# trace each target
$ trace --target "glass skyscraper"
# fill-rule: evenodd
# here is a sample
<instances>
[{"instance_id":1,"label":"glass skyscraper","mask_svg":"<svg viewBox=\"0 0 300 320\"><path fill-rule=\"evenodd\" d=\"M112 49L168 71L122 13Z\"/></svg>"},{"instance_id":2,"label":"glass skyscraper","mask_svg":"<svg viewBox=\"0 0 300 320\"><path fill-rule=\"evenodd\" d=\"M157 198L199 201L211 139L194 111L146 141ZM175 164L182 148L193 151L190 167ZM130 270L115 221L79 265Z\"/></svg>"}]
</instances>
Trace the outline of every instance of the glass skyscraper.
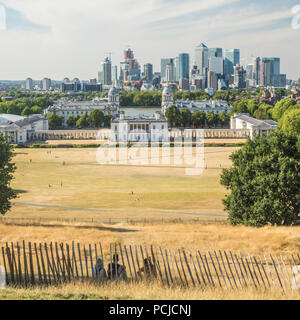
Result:
<instances>
[{"instance_id":1,"label":"glass skyscraper","mask_svg":"<svg viewBox=\"0 0 300 320\"><path fill-rule=\"evenodd\" d=\"M224 52L224 73L227 75L233 75L234 73L234 66L239 65L240 63L240 50L238 49L226 49Z\"/></svg>"},{"instance_id":2,"label":"glass skyscraper","mask_svg":"<svg viewBox=\"0 0 300 320\"><path fill-rule=\"evenodd\" d=\"M179 79L189 79L189 54L185 53L181 53L180 55L179 53Z\"/></svg>"}]
</instances>

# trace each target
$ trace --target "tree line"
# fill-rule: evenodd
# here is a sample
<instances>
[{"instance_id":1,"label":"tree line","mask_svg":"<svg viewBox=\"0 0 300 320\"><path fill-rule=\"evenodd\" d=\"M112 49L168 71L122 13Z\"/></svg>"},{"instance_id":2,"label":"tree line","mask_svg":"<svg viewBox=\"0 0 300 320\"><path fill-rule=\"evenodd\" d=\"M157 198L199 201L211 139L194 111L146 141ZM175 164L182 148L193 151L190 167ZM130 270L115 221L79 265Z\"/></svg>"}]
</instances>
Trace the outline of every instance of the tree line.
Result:
<instances>
[{"instance_id":1,"label":"tree line","mask_svg":"<svg viewBox=\"0 0 300 320\"><path fill-rule=\"evenodd\" d=\"M112 117L110 114L106 116L100 109L94 109L89 116L86 112L83 116L76 115L78 116L67 116L67 124L69 128L85 129L86 128L110 128L110 125ZM49 129L54 130L61 129L64 125L64 117L60 115L54 113L47 115L48 119Z\"/></svg>"},{"instance_id":2,"label":"tree line","mask_svg":"<svg viewBox=\"0 0 300 320\"><path fill-rule=\"evenodd\" d=\"M171 105L166 111L165 115L168 121L168 124L170 128L177 127L185 127L183 128L190 127L196 128L213 127L217 127L219 126L224 127L228 127L230 123L230 119L229 115L225 111L219 114L214 112L210 111L206 113L203 111L196 110L192 113L187 108L183 108L179 110L175 105Z\"/></svg>"}]
</instances>

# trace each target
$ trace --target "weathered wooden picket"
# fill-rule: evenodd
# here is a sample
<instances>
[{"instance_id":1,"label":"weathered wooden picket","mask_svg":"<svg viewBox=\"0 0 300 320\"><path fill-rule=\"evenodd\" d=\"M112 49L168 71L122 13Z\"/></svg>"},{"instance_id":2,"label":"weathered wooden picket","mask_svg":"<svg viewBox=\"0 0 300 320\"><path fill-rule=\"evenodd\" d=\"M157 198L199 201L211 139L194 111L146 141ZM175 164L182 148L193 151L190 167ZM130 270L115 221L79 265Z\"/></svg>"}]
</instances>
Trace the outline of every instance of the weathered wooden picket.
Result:
<instances>
[{"instance_id":1,"label":"weathered wooden picket","mask_svg":"<svg viewBox=\"0 0 300 320\"><path fill-rule=\"evenodd\" d=\"M274 287L282 290L299 288L298 280L300 276L300 255L254 255L238 253L223 250L202 252L198 250L192 252L181 249L175 250L133 245L111 244L109 249L104 252L101 243L84 245L72 243L33 243L24 241L20 243L7 243L2 249L0 264L4 266L6 273L7 283L11 285L29 286L40 285L53 285L78 280L82 281L89 280L99 281L93 270L98 257L102 259L106 270L109 263L113 263L113 254L119 254L119 263L126 267L127 281L159 281L168 286L198 287L202 289L211 288L237 289L242 288L270 288ZM141 272L142 268L148 272Z\"/></svg>"}]
</instances>

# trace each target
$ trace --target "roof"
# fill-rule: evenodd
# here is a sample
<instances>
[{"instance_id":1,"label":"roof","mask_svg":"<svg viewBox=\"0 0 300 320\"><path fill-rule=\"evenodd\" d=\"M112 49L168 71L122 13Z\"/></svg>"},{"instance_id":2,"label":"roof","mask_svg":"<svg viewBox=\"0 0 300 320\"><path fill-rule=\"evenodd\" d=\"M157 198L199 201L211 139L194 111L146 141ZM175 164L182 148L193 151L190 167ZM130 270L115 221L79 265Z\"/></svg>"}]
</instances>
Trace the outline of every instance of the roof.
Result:
<instances>
[{"instance_id":1,"label":"roof","mask_svg":"<svg viewBox=\"0 0 300 320\"><path fill-rule=\"evenodd\" d=\"M22 120L16 121L15 123L18 127L22 127L33 123L41 120L45 120L46 119L40 116L31 116L33 117L25 118Z\"/></svg>"},{"instance_id":2,"label":"roof","mask_svg":"<svg viewBox=\"0 0 300 320\"><path fill-rule=\"evenodd\" d=\"M244 114L237 114L237 115L233 117L236 119L240 119L249 123L253 125L254 126L259 127L263 127L278 126L278 123L272 120L262 120L256 119L248 115Z\"/></svg>"},{"instance_id":3,"label":"roof","mask_svg":"<svg viewBox=\"0 0 300 320\"><path fill-rule=\"evenodd\" d=\"M17 115L9 114L0 114L0 124L1 122L1 118L2 118L10 122L16 122L16 121L24 119L25 117Z\"/></svg>"}]
</instances>

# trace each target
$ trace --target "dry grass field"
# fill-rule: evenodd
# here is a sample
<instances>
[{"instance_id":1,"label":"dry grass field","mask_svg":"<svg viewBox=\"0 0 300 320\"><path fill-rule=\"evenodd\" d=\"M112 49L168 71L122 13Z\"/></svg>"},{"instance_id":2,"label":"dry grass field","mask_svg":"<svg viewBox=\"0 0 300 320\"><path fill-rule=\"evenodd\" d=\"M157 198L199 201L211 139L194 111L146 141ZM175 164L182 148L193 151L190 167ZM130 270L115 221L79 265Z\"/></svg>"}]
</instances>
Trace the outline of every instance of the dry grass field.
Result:
<instances>
[{"instance_id":1,"label":"dry grass field","mask_svg":"<svg viewBox=\"0 0 300 320\"><path fill-rule=\"evenodd\" d=\"M280 289L257 290L253 289L237 290L213 289L202 290L198 288L191 288L187 289L181 288L172 288L164 287L158 283L145 283L109 283L100 286L95 284L83 283L68 284L63 286L43 288L21 289L10 288L0 291L0 300L188 300L186 301L195 300L300 300L300 292L291 290L283 293Z\"/></svg>"},{"instance_id":2,"label":"dry grass field","mask_svg":"<svg viewBox=\"0 0 300 320\"><path fill-rule=\"evenodd\" d=\"M227 191L219 184L219 176L222 169L231 165L229 155L238 148L231 147L205 147L205 170L201 176L186 176L184 167L161 166L133 166L99 165L96 160L96 149L16 149L14 160L17 166L13 187L19 191L18 199L4 220L0 220L0 246L10 241L55 242L79 242L83 244L101 242L104 249L104 255L108 255L109 244L115 242L123 244L152 245L156 247L207 251L223 249L254 254L268 253L285 254L299 253L300 245L300 227L266 227L262 228L234 227L227 223L222 201ZM159 284L137 288L135 284L109 284L100 288L92 284L72 284L62 287L32 289L28 290L9 288L0 293L0 299L156 299L299 299L299 295L293 292L287 293L283 296L281 292L271 291L206 291L162 288ZM64 222L59 219L70 219ZM33 219L32 223L25 219ZM133 224L132 220L140 221ZM142 219L148 219L143 224ZM112 223L107 223L110 218Z\"/></svg>"}]
</instances>

